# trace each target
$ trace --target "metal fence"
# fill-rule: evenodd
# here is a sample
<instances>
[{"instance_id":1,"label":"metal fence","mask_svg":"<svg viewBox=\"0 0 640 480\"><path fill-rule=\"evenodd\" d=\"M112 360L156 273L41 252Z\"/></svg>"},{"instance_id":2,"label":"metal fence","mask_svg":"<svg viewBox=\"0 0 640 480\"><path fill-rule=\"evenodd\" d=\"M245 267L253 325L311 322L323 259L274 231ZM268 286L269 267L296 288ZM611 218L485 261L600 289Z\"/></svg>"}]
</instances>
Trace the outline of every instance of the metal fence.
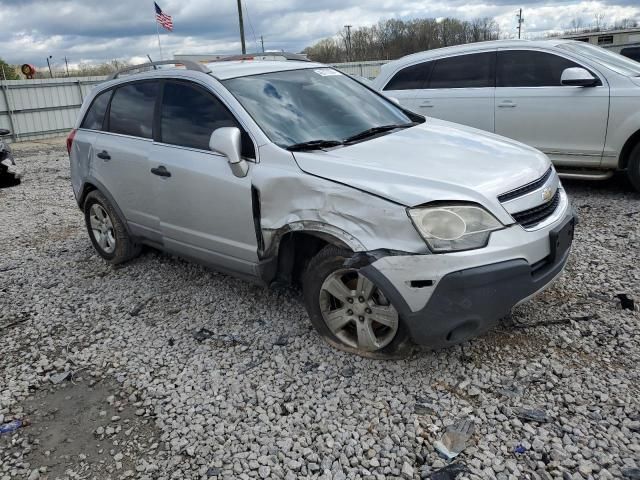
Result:
<instances>
[{"instance_id":1,"label":"metal fence","mask_svg":"<svg viewBox=\"0 0 640 480\"><path fill-rule=\"evenodd\" d=\"M365 61L361 62L337 63L330 65L347 74L357 75L369 79L373 79L379 75L381 66L388 62L386 61Z\"/></svg>"},{"instance_id":2,"label":"metal fence","mask_svg":"<svg viewBox=\"0 0 640 480\"><path fill-rule=\"evenodd\" d=\"M70 130L74 124L80 107L84 98L94 85L103 81L105 77L84 77L80 78L61 78L26 80L0 81L0 128L5 128L11 131L13 140L22 140L44 138L59 135Z\"/></svg>"},{"instance_id":3,"label":"metal fence","mask_svg":"<svg viewBox=\"0 0 640 480\"><path fill-rule=\"evenodd\" d=\"M46 79L0 81L0 127L11 131L10 139L14 141L31 140L56 136L66 133L73 127L84 98L95 85L105 80L106 77L99 76L95 77L61 78ZM369 61L365 62L340 63L331 65L348 74L353 74L372 79L379 74L380 67L385 61Z\"/></svg>"}]
</instances>

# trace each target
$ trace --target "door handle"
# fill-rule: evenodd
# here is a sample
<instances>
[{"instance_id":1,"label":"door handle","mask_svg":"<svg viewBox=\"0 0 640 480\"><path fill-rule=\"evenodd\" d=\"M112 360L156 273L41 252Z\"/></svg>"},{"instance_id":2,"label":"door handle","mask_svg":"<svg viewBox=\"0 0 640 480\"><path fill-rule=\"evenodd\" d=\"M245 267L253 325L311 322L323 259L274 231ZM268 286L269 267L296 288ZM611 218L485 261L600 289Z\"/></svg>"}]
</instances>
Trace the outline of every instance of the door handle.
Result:
<instances>
[{"instance_id":1,"label":"door handle","mask_svg":"<svg viewBox=\"0 0 640 480\"><path fill-rule=\"evenodd\" d=\"M506 102L503 102L499 104L498 105L499 108L513 108L517 106L516 104L510 101Z\"/></svg>"},{"instance_id":2,"label":"door handle","mask_svg":"<svg viewBox=\"0 0 640 480\"><path fill-rule=\"evenodd\" d=\"M98 153L97 156L99 158L105 160L110 160L111 158L107 151L106 150L102 150L104 151Z\"/></svg>"},{"instance_id":3,"label":"door handle","mask_svg":"<svg viewBox=\"0 0 640 480\"><path fill-rule=\"evenodd\" d=\"M433 108L433 103L432 105L431 101L423 101L419 106L419 107L424 108Z\"/></svg>"},{"instance_id":4,"label":"door handle","mask_svg":"<svg viewBox=\"0 0 640 480\"><path fill-rule=\"evenodd\" d=\"M163 177L171 177L171 173L163 166L161 165L159 166L150 170L152 174Z\"/></svg>"}]
</instances>

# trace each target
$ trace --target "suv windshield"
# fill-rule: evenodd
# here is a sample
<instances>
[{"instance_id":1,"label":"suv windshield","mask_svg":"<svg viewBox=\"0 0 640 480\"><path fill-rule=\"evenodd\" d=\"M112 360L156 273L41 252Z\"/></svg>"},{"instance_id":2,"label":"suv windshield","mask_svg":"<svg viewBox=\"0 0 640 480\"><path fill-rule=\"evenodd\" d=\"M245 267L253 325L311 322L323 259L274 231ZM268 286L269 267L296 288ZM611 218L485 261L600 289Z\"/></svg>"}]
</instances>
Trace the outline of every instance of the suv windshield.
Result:
<instances>
[{"instance_id":1,"label":"suv windshield","mask_svg":"<svg viewBox=\"0 0 640 480\"><path fill-rule=\"evenodd\" d=\"M301 144L309 144L329 147L338 145L351 137L365 139L358 134L369 131L373 134L391 130L390 126L404 127L412 125L418 117L410 117L392 103L374 93L356 81L330 68L313 68L269 73L224 80L223 84L238 100L272 141L283 148Z\"/></svg>"},{"instance_id":2,"label":"suv windshield","mask_svg":"<svg viewBox=\"0 0 640 480\"><path fill-rule=\"evenodd\" d=\"M600 47L582 42L560 43L558 47L596 60L608 68L618 73L629 76L640 76L640 63L632 60L619 54Z\"/></svg>"}]
</instances>

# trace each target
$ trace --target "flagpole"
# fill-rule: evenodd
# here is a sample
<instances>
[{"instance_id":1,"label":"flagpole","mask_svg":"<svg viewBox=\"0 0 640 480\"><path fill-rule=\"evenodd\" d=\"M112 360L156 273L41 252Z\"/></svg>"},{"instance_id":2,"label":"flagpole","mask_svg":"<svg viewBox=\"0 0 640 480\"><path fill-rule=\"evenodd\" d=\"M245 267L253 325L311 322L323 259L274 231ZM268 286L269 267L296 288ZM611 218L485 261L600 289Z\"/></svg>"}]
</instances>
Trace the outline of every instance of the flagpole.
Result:
<instances>
[{"instance_id":1,"label":"flagpole","mask_svg":"<svg viewBox=\"0 0 640 480\"><path fill-rule=\"evenodd\" d=\"M154 17L156 26L158 43L160 55L160 59L161 61L163 60L163 56L160 38L159 31L158 21L155 15L155 2L154 4Z\"/></svg>"}]
</instances>

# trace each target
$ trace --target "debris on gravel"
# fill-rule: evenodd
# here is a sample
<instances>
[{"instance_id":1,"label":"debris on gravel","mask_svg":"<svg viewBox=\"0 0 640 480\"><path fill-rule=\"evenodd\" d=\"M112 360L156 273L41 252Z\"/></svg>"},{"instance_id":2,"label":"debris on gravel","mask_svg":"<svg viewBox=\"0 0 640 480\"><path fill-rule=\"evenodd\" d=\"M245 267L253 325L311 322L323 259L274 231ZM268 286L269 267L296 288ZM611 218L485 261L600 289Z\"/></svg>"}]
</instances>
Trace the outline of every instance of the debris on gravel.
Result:
<instances>
[{"instance_id":1,"label":"debris on gravel","mask_svg":"<svg viewBox=\"0 0 640 480\"><path fill-rule=\"evenodd\" d=\"M312 330L298 293L293 289L265 289L148 248L140 257L116 269L106 264L92 248L70 186L69 164L62 139L14 145L25 171L22 185L0 191L0 425L27 420L31 423L0 436L0 479L170 479L263 478L286 479L586 479L640 478L640 311L621 306L620 292L637 301L640 297L640 229L637 224L640 196L621 178L599 183L565 183L580 218L573 251L564 275L548 290L514 310L512 316L488 334L458 347L436 352L420 351L406 360L385 362L357 357L332 349ZM468 419L475 428L453 464L441 458L433 446L458 419Z\"/></svg>"}]
</instances>

